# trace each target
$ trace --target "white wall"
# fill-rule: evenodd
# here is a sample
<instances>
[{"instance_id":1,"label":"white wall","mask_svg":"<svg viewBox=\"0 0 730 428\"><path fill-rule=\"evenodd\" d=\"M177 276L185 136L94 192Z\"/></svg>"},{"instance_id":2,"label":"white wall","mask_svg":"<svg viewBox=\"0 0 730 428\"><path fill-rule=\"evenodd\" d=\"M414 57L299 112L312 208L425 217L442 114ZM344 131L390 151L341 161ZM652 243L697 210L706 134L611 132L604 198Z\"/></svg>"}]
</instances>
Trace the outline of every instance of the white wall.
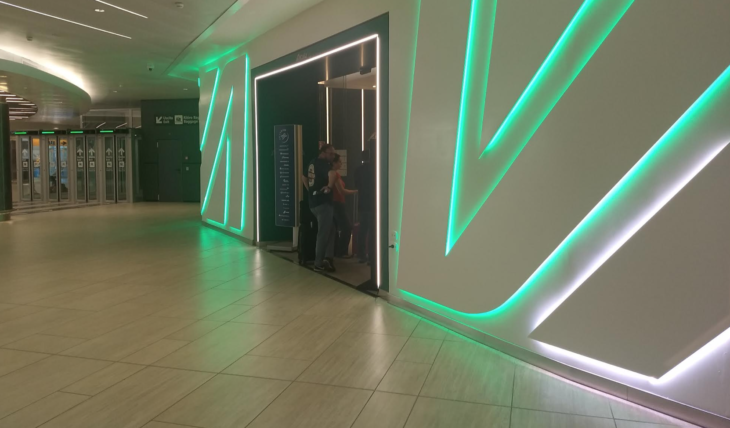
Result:
<instances>
[{"instance_id":1,"label":"white wall","mask_svg":"<svg viewBox=\"0 0 730 428\"><path fill-rule=\"evenodd\" d=\"M470 163L459 203L481 205L480 192L498 167L510 167L446 258L445 248L470 6L470 0L400 0L327 0L242 47L236 54L249 54L252 69L387 12L390 16L390 229L401 232L399 252L390 251L390 292L467 325L547 357L637 388L730 418L730 340L726 340L670 379L653 380L730 325L730 273L724 263L728 249L719 239L704 246L693 241L693 262L677 267L683 257L660 238L672 230L681 236L724 236L727 232L726 214L704 219L692 204L722 196L723 183L730 177L724 145L730 140L730 104L724 86L711 96L713 104L661 145L660 159L640 171L602 213L560 248L559 258L542 270L512 303L492 313L521 287L571 232L730 65L730 3L720 0L660 0L634 2L555 105L511 166L507 157ZM469 140L476 158L485 147L582 4L580 0L511 0L498 3L492 47L481 141ZM233 111L240 118L245 104L238 87L245 72L245 56L224 66L202 167L203 184L210 175L228 93L232 84L236 89ZM626 364L623 371L546 346L540 340L574 350L582 349L566 326L590 322L597 329L594 336L581 330L584 339L603 346L589 349L592 357ZM207 218L221 222L225 179L219 176L213 189ZM202 70L201 115L205 123L214 77ZM670 283L655 264L659 254L683 274ZM242 175L241 151L231 158L232 183ZM636 323L637 336L629 336L624 322L612 322L611 316ZM575 43L565 52L567 65L585 46ZM232 143L241 150L243 130L234 127ZM248 186L252 186L253 148L249 143ZM640 245L624 240L639 230ZM639 295L647 304L622 304ZM248 220L244 235L251 238L253 222ZM634 344L643 337L641 349L628 349L626 344ZM612 0L599 0L599 7L611 7ZM231 198L229 220L237 217ZM538 104L550 97L541 93L535 98ZM253 215L253 205L247 204L247 219ZM558 77L543 86L547 93ZM652 233L640 230L645 220ZM708 302L716 302L711 311L704 311ZM701 322L681 322L694 316ZM586 311L591 304L602 310ZM488 19L486 6L480 19ZM438 303L432 305L414 294ZM727 209L721 203L711 209Z\"/></svg>"}]
</instances>

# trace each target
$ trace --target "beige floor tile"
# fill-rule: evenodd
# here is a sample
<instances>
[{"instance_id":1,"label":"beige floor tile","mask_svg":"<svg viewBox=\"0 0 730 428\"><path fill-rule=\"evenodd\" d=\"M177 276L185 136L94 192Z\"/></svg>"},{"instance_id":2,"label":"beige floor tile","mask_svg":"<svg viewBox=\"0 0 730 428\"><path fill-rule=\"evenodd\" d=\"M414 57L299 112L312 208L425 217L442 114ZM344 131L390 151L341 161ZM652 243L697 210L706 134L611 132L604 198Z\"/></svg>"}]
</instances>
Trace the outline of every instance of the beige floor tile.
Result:
<instances>
[{"instance_id":1,"label":"beige floor tile","mask_svg":"<svg viewBox=\"0 0 730 428\"><path fill-rule=\"evenodd\" d=\"M377 388L378 391L397 393L401 394L418 395L428 375L431 368L431 364L424 364L401 361L395 361L391 366Z\"/></svg>"},{"instance_id":2,"label":"beige floor tile","mask_svg":"<svg viewBox=\"0 0 730 428\"><path fill-rule=\"evenodd\" d=\"M392 335L410 336L413 332L420 321L419 317L386 303L379 302L354 321L350 329L352 331L367 333L387 334Z\"/></svg>"},{"instance_id":3,"label":"beige floor tile","mask_svg":"<svg viewBox=\"0 0 730 428\"><path fill-rule=\"evenodd\" d=\"M249 353L250 355L309 360L314 360L341 335L349 327L349 321L344 319L306 316L302 316L282 329Z\"/></svg>"},{"instance_id":4,"label":"beige floor tile","mask_svg":"<svg viewBox=\"0 0 730 428\"><path fill-rule=\"evenodd\" d=\"M294 294L284 293L280 293L275 296L256 306L233 320L235 322L276 325L287 325L320 301L322 300L316 296L305 296Z\"/></svg>"},{"instance_id":5,"label":"beige floor tile","mask_svg":"<svg viewBox=\"0 0 730 428\"><path fill-rule=\"evenodd\" d=\"M233 323L228 323L171 354L155 363L156 366L215 372L220 372L279 330L278 326Z\"/></svg>"},{"instance_id":6,"label":"beige floor tile","mask_svg":"<svg viewBox=\"0 0 730 428\"><path fill-rule=\"evenodd\" d=\"M26 366L27 366L50 356L46 354L42 354L5 349L0 349L0 377Z\"/></svg>"},{"instance_id":7,"label":"beige floor tile","mask_svg":"<svg viewBox=\"0 0 730 428\"><path fill-rule=\"evenodd\" d=\"M86 316L92 312L73 310L49 308L36 313L0 324L0 346L8 344L44 331L55 325Z\"/></svg>"},{"instance_id":8,"label":"beige floor tile","mask_svg":"<svg viewBox=\"0 0 730 428\"><path fill-rule=\"evenodd\" d=\"M407 421L406 428L509 428L510 409L506 407L451 401L419 397Z\"/></svg>"},{"instance_id":9,"label":"beige floor tile","mask_svg":"<svg viewBox=\"0 0 730 428\"><path fill-rule=\"evenodd\" d=\"M513 408L511 418L511 427L528 428L615 428L614 420L610 418L600 418L548 412L528 410Z\"/></svg>"},{"instance_id":10,"label":"beige floor tile","mask_svg":"<svg viewBox=\"0 0 730 428\"><path fill-rule=\"evenodd\" d=\"M162 339L135 353L124 358L121 362L144 365L150 365L169 355L191 342L165 339Z\"/></svg>"},{"instance_id":11,"label":"beige floor tile","mask_svg":"<svg viewBox=\"0 0 730 428\"><path fill-rule=\"evenodd\" d=\"M160 421L209 428L232 428L245 427L290 385L290 382L239 376L218 375L212 379L155 419Z\"/></svg>"},{"instance_id":12,"label":"beige floor tile","mask_svg":"<svg viewBox=\"0 0 730 428\"><path fill-rule=\"evenodd\" d=\"M88 399L87 396L60 392L56 392L16 412L0 421L0 428L35 428L52 419Z\"/></svg>"},{"instance_id":13,"label":"beige floor tile","mask_svg":"<svg viewBox=\"0 0 730 428\"><path fill-rule=\"evenodd\" d=\"M166 337L165 339L191 342L196 340L226 323L218 321L200 320Z\"/></svg>"},{"instance_id":14,"label":"beige floor tile","mask_svg":"<svg viewBox=\"0 0 730 428\"><path fill-rule=\"evenodd\" d=\"M130 303L126 303L108 309L104 311L92 314L81 318L51 326L42 332L47 334L68 337L89 339L93 339L103 335L145 317L158 310L143 307Z\"/></svg>"},{"instance_id":15,"label":"beige floor tile","mask_svg":"<svg viewBox=\"0 0 730 428\"><path fill-rule=\"evenodd\" d=\"M374 390L383 378L390 365L395 359L407 339L406 337L350 332L346 332L325 351L298 379L300 381Z\"/></svg>"},{"instance_id":16,"label":"beige floor tile","mask_svg":"<svg viewBox=\"0 0 730 428\"><path fill-rule=\"evenodd\" d=\"M6 345L5 344L4 348L43 353L51 354L55 354L80 344L86 341L86 339L71 338L56 336L37 334Z\"/></svg>"},{"instance_id":17,"label":"beige floor tile","mask_svg":"<svg viewBox=\"0 0 730 428\"><path fill-rule=\"evenodd\" d=\"M612 418L612 414L608 398L590 390L525 365L520 365L516 368L514 385L513 406L519 408L597 417Z\"/></svg>"},{"instance_id":18,"label":"beige floor tile","mask_svg":"<svg viewBox=\"0 0 730 428\"><path fill-rule=\"evenodd\" d=\"M437 340L458 341L465 341L464 337L446 328L424 319L421 319L419 323L411 335L412 337Z\"/></svg>"},{"instance_id":19,"label":"beige floor tile","mask_svg":"<svg viewBox=\"0 0 730 428\"><path fill-rule=\"evenodd\" d=\"M369 391L330 386L299 383L295 382L288 388L246 428L332 428L349 427L355 420L367 402L371 394Z\"/></svg>"},{"instance_id":20,"label":"beige floor tile","mask_svg":"<svg viewBox=\"0 0 730 428\"><path fill-rule=\"evenodd\" d=\"M444 342L421 392L422 396L446 399L507 406L511 406L513 380L515 365L509 358L481 345L465 342Z\"/></svg>"},{"instance_id":21,"label":"beige floor tile","mask_svg":"<svg viewBox=\"0 0 730 428\"><path fill-rule=\"evenodd\" d=\"M311 361L305 360L301 360L245 355L222 372L229 374L294 381L311 363Z\"/></svg>"},{"instance_id":22,"label":"beige floor tile","mask_svg":"<svg viewBox=\"0 0 730 428\"><path fill-rule=\"evenodd\" d=\"M617 422L620 420L665 425L684 427L691 427L692 425L664 414L646 408L632 403L612 398L609 399L613 415ZM630 424L624 424L628 428ZM641 427L644 428L654 428L652 427Z\"/></svg>"},{"instance_id":23,"label":"beige floor tile","mask_svg":"<svg viewBox=\"0 0 730 428\"><path fill-rule=\"evenodd\" d=\"M8 374L0 378L0 418L5 417L67 386L104 368L111 363L106 362L76 358L57 356L52 356Z\"/></svg>"},{"instance_id":24,"label":"beige floor tile","mask_svg":"<svg viewBox=\"0 0 730 428\"><path fill-rule=\"evenodd\" d=\"M107 367L94 373L91 375L77 382L62 389L62 391L76 394L89 395L95 395L122 381L145 368L142 366L123 363L113 363Z\"/></svg>"},{"instance_id":25,"label":"beige floor tile","mask_svg":"<svg viewBox=\"0 0 730 428\"><path fill-rule=\"evenodd\" d=\"M16 308L18 306L13 304L0 303L0 313L1 313L10 309Z\"/></svg>"},{"instance_id":26,"label":"beige floor tile","mask_svg":"<svg viewBox=\"0 0 730 428\"><path fill-rule=\"evenodd\" d=\"M413 396L380 392L375 392L370 399L353 426L353 428L402 428L405 424L417 398Z\"/></svg>"},{"instance_id":27,"label":"beige floor tile","mask_svg":"<svg viewBox=\"0 0 730 428\"><path fill-rule=\"evenodd\" d=\"M434 362L443 342L440 340L416 338L412 337L407 341L397 358L398 361L405 361L418 363L431 364Z\"/></svg>"},{"instance_id":28,"label":"beige floor tile","mask_svg":"<svg viewBox=\"0 0 730 428\"><path fill-rule=\"evenodd\" d=\"M675 428L696 427L693 425L681 422L678 424L660 424L643 422L639 422L623 420L619 420L615 420L616 428Z\"/></svg>"},{"instance_id":29,"label":"beige floor tile","mask_svg":"<svg viewBox=\"0 0 730 428\"><path fill-rule=\"evenodd\" d=\"M93 397L78 406L47 423L43 428L116 428L141 427L162 412L197 388L211 378L212 374L160 368L149 367Z\"/></svg>"},{"instance_id":30,"label":"beige floor tile","mask_svg":"<svg viewBox=\"0 0 730 428\"><path fill-rule=\"evenodd\" d=\"M332 295L326 298L306 311L306 315L316 316L337 317L345 317L358 318L376 309L377 306L373 297L353 290L343 288Z\"/></svg>"},{"instance_id":31,"label":"beige floor tile","mask_svg":"<svg viewBox=\"0 0 730 428\"><path fill-rule=\"evenodd\" d=\"M221 321L225 322L230 321L236 318L247 311L255 306L249 306L237 304L232 304L221 309L206 317L205 316L205 320L217 321Z\"/></svg>"},{"instance_id":32,"label":"beige floor tile","mask_svg":"<svg viewBox=\"0 0 730 428\"><path fill-rule=\"evenodd\" d=\"M258 290L243 298L233 303L237 305L256 306L266 301L279 294L279 292L273 291L262 290Z\"/></svg>"},{"instance_id":33,"label":"beige floor tile","mask_svg":"<svg viewBox=\"0 0 730 428\"><path fill-rule=\"evenodd\" d=\"M66 355L107 360L118 361L152 344L192 323L194 321L174 318L148 317L138 321L72 348L62 353Z\"/></svg>"},{"instance_id":34,"label":"beige floor tile","mask_svg":"<svg viewBox=\"0 0 730 428\"><path fill-rule=\"evenodd\" d=\"M26 306L10 305L6 305L8 308L0 312L0 324L17 319L40 312L42 312L47 309L42 307L36 306Z\"/></svg>"},{"instance_id":35,"label":"beige floor tile","mask_svg":"<svg viewBox=\"0 0 730 428\"><path fill-rule=\"evenodd\" d=\"M192 427L187 426L165 423L163 422L153 421L143 426L142 428L190 428Z\"/></svg>"},{"instance_id":36,"label":"beige floor tile","mask_svg":"<svg viewBox=\"0 0 730 428\"><path fill-rule=\"evenodd\" d=\"M100 288L107 288L99 290L87 290L89 287L80 288L71 292L65 293L32 303L38 306L44 306L60 308L97 311L109 308L116 305L151 292L155 291L156 287L152 285L112 285L108 283L104 283L94 286Z\"/></svg>"},{"instance_id":37,"label":"beige floor tile","mask_svg":"<svg viewBox=\"0 0 730 428\"><path fill-rule=\"evenodd\" d=\"M247 296L252 291L242 290L223 290L213 289L204 292L160 312L154 315L161 317L181 318L192 319L202 319Z\"/></svg>"}]
</instances>

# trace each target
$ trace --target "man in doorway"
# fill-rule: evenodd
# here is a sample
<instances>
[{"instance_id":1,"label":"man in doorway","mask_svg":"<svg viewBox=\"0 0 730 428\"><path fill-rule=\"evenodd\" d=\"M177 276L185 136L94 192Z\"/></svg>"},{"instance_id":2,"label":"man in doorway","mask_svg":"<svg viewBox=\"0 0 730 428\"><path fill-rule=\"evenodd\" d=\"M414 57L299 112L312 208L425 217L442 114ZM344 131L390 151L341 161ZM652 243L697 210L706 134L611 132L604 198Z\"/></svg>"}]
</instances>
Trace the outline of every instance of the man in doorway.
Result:
<instances>
[{"instance_id":1,"label":"man in doorway","mask_svg":"<svg viewBox=\"0 0 730 428\"><path fill-rule=\"evenodd\" d=\"M373 249L373 242L368 243L368 240L371 235L373 216L373 206L374 202L373 185L373 176L372 165L370 161L370 150L362 150L362 162L355 172L355 186L359 192L358 207L359 229L357 239L357 247L356 252L360 263L367 263L370 259L367 248Z\"/></svg>"},{"instance_id":2,"label":"man in doorway","mask_svg":"<svg viewBox=\"0 0 730 428\"><path fill-rule=\"evenodd\" d=\"M309 195L309 209L318 221L318 228L315 251L315 257L314 270L320 272L326 270L331 272L336 271L331 261L334 256L334 249L335 235L333 226L334 212L332 194L336 175L331 170L331 164L335 154L334 146L326 144L320 147L318 156L309 163L307 171L307 180Z\"/></svg>"}]
</instances>

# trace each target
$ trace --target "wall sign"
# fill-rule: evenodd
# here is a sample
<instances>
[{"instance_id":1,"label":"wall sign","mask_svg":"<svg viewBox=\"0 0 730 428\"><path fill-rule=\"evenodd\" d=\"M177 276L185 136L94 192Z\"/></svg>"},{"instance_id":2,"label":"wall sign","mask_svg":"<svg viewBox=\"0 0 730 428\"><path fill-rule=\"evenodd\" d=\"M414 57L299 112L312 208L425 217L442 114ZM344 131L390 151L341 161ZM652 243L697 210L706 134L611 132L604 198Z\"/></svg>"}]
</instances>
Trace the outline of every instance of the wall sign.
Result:
<instances>
[{"instance_id":1,"label":"wall sign","mask_svg":"<svg viewBox=\"0 0 730 428\"><path fill-rule=\"evenodd\" d=\"M199 115L155 115L155 126L164 126L169 125L173 126L188 125L199 125Z\"/></svg>"},{"instance_id":2,"label":"wall sign","mask_svg":"<svg viewBox=\"0 0 730 428\"><path fill-rule=\"evenodd\" d=\"M274 127L275 137L274 152L275 170L275 225L285 227L296 227L296 193L297 187L296 166L295 129L294 125L278 125Z\"/></svg>"}]
</instances>

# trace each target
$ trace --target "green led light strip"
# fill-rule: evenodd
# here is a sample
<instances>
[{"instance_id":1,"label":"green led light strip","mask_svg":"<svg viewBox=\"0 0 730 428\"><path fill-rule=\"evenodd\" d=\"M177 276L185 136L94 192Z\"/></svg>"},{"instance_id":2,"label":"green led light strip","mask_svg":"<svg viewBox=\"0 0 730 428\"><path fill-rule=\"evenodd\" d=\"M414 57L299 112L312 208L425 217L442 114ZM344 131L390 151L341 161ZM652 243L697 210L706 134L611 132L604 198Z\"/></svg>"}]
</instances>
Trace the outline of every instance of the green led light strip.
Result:
<instances>
[{"instance_id":1,"label":"green led light strip","mask_svg":"<svg viewBox=\"0 0 730 428\"><path fill-rule=\"evenodd\" d=\"M497 8L497 0L472 0L467 43L456 145L446 246L447 256L459 238L502 179L544 120L632 4L634 0L586 0L566 28L492 139L480 155L481 138L494 26ZM478 180L483 189L467 192L461 190L473 180L473 173L485 172L489 177L485 180ZM491 2L492 7L488 13L482 12L484 4Z\"/></svg>"},{"instance_id":2,"label":"green led light strip","mask_svg":"<svg viewBox=\"0 0 730 428\"><path fill-rule=\"evenodd\" d=\"M14 132L14 135L27 135L27 132Z\"/></svg>"},{"instance_id":3,"label":"green led light strip","mask_svg":"<svg viewBox=\"0 0 730 428\"><path fill-rule=\"evenodd\" d=\"M115 131L111 130L101 130L100 133L112 133Z\"/></svg>"},{"instance_id":4,"label":"green led light strip","mask_svg":"<svg viewBox=\"0 0 730 428\"><path fill-rule=\"evenodd\" d=\"M221 131L221 135L210 178L208 184L201 211L201 215L203 215L207 209L209 201L210 193L215 183L218 169L218 164L222 150L224 140L226 137L228 120L233 102L233 97L234 89L232 86L224 122Z\"/></svg>"},{"instance_id":5,"label":"green led light strip","mask_svg":"<svg viewBox=\"0 0 730 428\"><path fill-rule=\"evenodd\" d=\"M71 134L83 134L84 131L70 131Z\"/></svg>"},{"instance_id":6,"label":"green led light strip","mask_svg":"<svg viewBox=\"0 0 730 428\"><path fill-rule=\"evenodd\" d=\"M207 137L210 123L214 109L215 102L217 93L220 75L220 69L216 69L216 76L214 85L211 97L208 115L206 119L206 123L204 129L203 135L201 141L200 151L203 152L204 148L207 141Z\"/></svg>"},{"instance_id":7,"label":"green led light strip","mask_svg":"<svg viewBox=\"0 0 730 428\"><path fill-rule=\"evenodd\" d=\"M247 53L246 55L245 76L245 91L243 99L244 105L244 122L243 139L244 143L243 148L243 164L242 168L243 172L242 185L242 191L241 214L240 229L236 229L232 228L231 230L238 233L242 233L245 226L245 210L247 169L249 137L249 117L250 83L250 59Z\"/></svg>"},{"instance_id":8,"label":"green led light strip","mask_svg":"<svg viewBox=\"0 0 730 428\"><path fill-rule=\"evenodd\" d=\"M55 132L53 131L42 131L42 134L46 135L49 134L55 134Z\"/></svg>"}]
</instances>

